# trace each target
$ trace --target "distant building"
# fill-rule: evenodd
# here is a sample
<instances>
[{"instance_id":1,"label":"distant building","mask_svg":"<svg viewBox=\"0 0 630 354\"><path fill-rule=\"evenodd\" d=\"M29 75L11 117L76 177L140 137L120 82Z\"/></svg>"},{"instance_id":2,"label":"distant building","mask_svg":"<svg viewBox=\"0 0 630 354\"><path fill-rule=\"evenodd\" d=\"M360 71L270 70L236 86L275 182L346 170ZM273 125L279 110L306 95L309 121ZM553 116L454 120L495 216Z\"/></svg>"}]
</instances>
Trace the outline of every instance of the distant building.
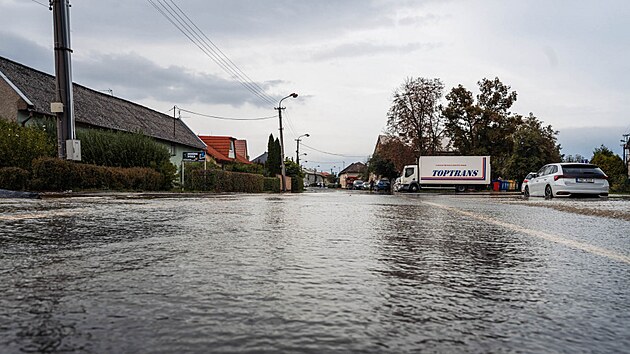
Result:
<instances>
[{"instance_id":1,"label":"distant building","mask_svg":"<svg viewBox=\"0 0 630 354\"><path fill-rule=\"evenodd\" d=\"M251 161L253 163L264 165L266 164L268 157L268 152L264 152L264 153L260 155Z\"/></svg>"},{"instance_id":2,"label":"distant building","mask_svg":"<svg viewBox=\"0 0 630 354\"><path fill-rule=\"evenodd\" d=\"M217 164L222 165L226 163L236 163L251 164L247 157L247 144L245 140L239 140L233 137L225 136L206 136L200 135L199 138L206 144L207 158L212 158Z\"/></svg>"},{"instance_id":3,"label":"distant building","mask_svg":"<svg viewBox=\"0 0 630 354\"><path fill-rule=\"evenodd\" d=\"M343 169L339 174L339 181L341 188L346 188L356 180L360 178L364 174L367 172L367 165L363 163L359 162L355 162Z\"/></svg>"},{"instance_id":4,"label":"distant building","mask_svg":"<svg viewBox=\"0 0 630 354\"><path fill-rule=\"evenodd\" d=\"M320 170L303 168L304 178L304 186L318 186L326 184L326 178L329 174Z\"/></svg>"},{"instance_id":5,"label":"distant building","mask_svg":"<svg viewBox=\"0 0 630 354\"><path fill-rule=\"evenodd\" d=\"M102 129L129 132L139 132L152 138L170 151L172 163L179 165L184 152L205 150L205 145L183 121L135 103L73 83L75 122L77 129ZM50 112L50 103L56 99L56 81L54 76L45 73L4 58L0 56L0 119L16 122L23 125L34 123L56 122L56 115Z\"/></svg>"}]
</instances>

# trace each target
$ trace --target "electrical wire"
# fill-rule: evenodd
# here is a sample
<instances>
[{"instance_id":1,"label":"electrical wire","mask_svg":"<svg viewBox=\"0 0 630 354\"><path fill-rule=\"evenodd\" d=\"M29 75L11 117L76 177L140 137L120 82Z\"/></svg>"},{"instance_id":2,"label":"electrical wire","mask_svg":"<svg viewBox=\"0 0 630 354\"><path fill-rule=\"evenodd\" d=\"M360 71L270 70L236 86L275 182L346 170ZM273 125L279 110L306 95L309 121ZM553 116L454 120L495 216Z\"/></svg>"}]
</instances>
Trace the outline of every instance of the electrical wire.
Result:
<instances>
[{"instance_id":1,"label":"electrical wire","mask_svg":"<svg viewBox=\"0 0 630 354\"><path fill-rule=\"evenodd\" d=\"M204 38L208 38L173 1L174 6L183 14L183 18L174 7L162 0L147 0L155 9L185 36L222 69L263 102L271 105L275 105L275 100L265 93L260 86L254 84L244 79L243 75L239 74L240 68L234 69L235 65L229 65L233 62L221 51L227 60L222 57L212 48ZM198 30L193 29L194 26Z\"/></svg>"},{"instance_id":2,"label":"electrical wire","mask_svg":"<svg viewBox=\"0 0 630 354\"><path fill-rule=\"evenodd\" d=\"M205 34L186 14L173 0L170 0L173 4L186 18L209 43L221 54L224 62L226 61L240 74L250 82L253 86L257 88L260 93L268 98L273 103L275 103L275 99L264 92L266 91L261 87L253 80L243 71L209 38Z\"/></svg>"},{"instance_id":3,"label":"electrical wire","mask_svg":"<svg viewBox=\"0 0 630 354\"><path fill-rule=\"evenodd\" d=\"M177 107L178 110L181 111L200 116L210 118L222 120L237 121L256 121L272 119L277 118L276 116L258 117L254 118L238 118L226 117L204 114L195 112L181 108Z\"/></svg>"},{"instance_id":4,"label":"electrical wire","mask_svg":"<svg viewBox=\"0 0 630 354\"><path fill-rule=\"evenodd\" d=\"M36 0L31 0L31 1L40 5L47 8L50 8L50 5L46 5L43 3Z\"/></svg>"},{"instance_id":5,"label":"electrical wire","mask_svg":"<svg viewBox=\"0 0 630 354\"><path fill-rule=\"evenodd\" d=\"M302 143L301 142L301 146L311 150L319 152L324 154L336 156L345 157L366 157L363 155L349 155L333 153L320 150L312 147L306 144Z\"/></svg>"}]
</instances>

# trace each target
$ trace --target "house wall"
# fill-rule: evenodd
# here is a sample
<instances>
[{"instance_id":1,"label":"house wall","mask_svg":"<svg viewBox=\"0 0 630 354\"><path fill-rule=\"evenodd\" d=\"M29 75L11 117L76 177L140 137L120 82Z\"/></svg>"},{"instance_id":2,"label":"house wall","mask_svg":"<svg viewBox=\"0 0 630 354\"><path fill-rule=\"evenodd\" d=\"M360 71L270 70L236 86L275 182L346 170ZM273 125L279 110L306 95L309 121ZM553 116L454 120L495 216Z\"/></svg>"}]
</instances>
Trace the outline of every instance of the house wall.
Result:
<instances>
[{"instance_id":1,"label":"house wall","mask_svg":"<svg viewBox=\"0 0 630 354\"><path fill-rule=\"evenodd\" d=\"M341 188L346 188L348 184L347 180L350 179L355 180L353 179L358 179L360 175L360 173L344 173L339 175L340 184Z\"/></svg>"},{"instance_id":2,"label":"house wall","mask_svg":"<svg viewBox=\"0 0 630 354\"><path fill-rule=\"evenodd\" d=\"M0 119L8 120L12 122L18 122L18 110L21 105L25 109L27 108L25 103L20 97L6 81L0 77Z\"/></svg>"}]
</instances>

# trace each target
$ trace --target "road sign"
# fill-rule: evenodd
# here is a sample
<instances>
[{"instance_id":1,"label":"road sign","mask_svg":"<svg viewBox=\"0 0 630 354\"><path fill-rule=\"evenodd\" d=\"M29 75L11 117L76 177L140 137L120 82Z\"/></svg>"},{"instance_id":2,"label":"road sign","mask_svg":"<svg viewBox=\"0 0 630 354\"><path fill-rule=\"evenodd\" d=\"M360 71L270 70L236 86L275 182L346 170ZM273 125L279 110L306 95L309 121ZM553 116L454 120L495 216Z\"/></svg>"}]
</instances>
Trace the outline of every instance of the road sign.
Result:
<instances>
[{"instance_id":1,"label":"road sign","mask_svg":"<svg viewBox=\"0 0 630 354\"><path fill-rule=\"evenodd\" d=\"M202 152L183 152L183 160L181 161L188 162L198 162L205 161L205 152L201 151Z\"/></svg>"}]
</instances>

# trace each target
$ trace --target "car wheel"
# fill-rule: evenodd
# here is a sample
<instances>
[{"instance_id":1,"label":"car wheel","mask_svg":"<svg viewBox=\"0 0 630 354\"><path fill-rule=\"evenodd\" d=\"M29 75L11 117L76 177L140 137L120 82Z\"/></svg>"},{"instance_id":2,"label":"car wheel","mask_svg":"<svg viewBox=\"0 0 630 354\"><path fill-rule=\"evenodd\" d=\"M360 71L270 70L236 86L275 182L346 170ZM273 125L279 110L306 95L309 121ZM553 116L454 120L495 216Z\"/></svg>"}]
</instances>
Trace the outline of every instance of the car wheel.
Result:
<instances>
[{"instance_id":1,"label":"car wheel","mask_svg":"<svg viewBox=\"0 0 630 354\"><path fill-rule=\"evenodd\" d=\"M410 186L409 191L414 193L417 192L418 192L418 186L414 184Z\"/></svg>"},{"instance_id":2,"label":"car wheel","mask_svg":"<svg viewBox=\"0 0 630 354\"><path fill-rule=\"evenodd\" d=\"M547 199L551 199L553 198L553 194L552 189L550 185L547 185L545 189L545 198Z\"/></svg>"},{"instance_id":3,"label":"car wheel","mask_svg":"<svg viewBox=\"0 0 630 354\"><path fill-rule=\"evenodd\" d=\"M530 194L528 186L526 186L524 190L524 196L525 198L529 198L530 196Z\"/></svg>"}]
</instances>

